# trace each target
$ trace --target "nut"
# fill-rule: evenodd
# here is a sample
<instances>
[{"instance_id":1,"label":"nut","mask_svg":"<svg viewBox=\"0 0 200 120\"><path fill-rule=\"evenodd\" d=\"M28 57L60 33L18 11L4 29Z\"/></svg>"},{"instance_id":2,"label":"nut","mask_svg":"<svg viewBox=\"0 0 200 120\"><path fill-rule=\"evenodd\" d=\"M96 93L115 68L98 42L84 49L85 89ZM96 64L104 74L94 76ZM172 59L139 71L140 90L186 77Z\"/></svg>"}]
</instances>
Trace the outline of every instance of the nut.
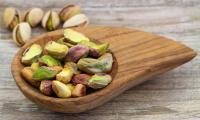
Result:
<instances>
[{"instance_id":1,"label":"nut","mask_svg":"<svg viewBox=\"0 0 200 120\"><path fill-rule=\"evenodd\" d=\"M79 43L83 40L86 41L90 41L89 38L88 38L84 35L78 32L71 29L65 29L64 31L64 35L65 39L69 40L67 41L73 44L75 44Z\"/></svg>"},{"instance_id":2,"label":"nut","mask_svg":"<svg viewBox=\"0 0 200 120\"><path fill-rule=\"evenodd\" d=\"M73 76L73 70L70 68L64 68L60 73L56 75L56 80L60 81L64 83L65 83L65 84L70 82Z\"/></svg>"},{"instance_id":3,"label":"nut","mask_svg":"<svg viewBox=\"0 0 200 120\"><path fill-rule=\"evenodd\" d=\"M88 25L89 21L88 17L84 14L78 14L74 16L65 21L63 25L63 28L68 28L73 27L84 26Z\"/></svg>"},{"instance_id":4,"label":"nut","mask_svg":"<svg viewBox=\"0 0 200 120\"><path fill-rule=\"evenodd\" d=\"M88 80L92 77L90 75L86 74L77 74L79 75L75 75L72 80L72 83L78 84L82 84L87 86L88 84Z\"/></svg>"},{"instance_id":5,"label":"nut","mask_svg":"<svg viewBox=\"0 0 200 120\"><path fill-rule=\"evenodd\" d=\"M94 89L99 89L104 87L108 85L112 80L111 76L108 74L102 73L98 73L94 75L90 78L92 79L89 79L88 86Z\"/></svg>"},{"instance_id":6,"label":"nut","mask_svg":"<svg viewBox=\"0 0 200 120\"><path fill-rule=\"evenodd\" d=\"M33 75L33 79L37 81L46 80L52 79L55 78L55 77L57 73L58 72L54 69L49 67L43 66L41 67L34 72Z\"/></svg>"},{"instance_id":7,"label":"nut","mask_svg":"<svg viewBox=\"0 0 200 120\"><path fill-rule=\"evenodd\" d=\"M66 62L64 66L64 68L71 68L72 69L74 74L80 74L80 71L79 71L76 63L70 62Z\"/></svg>"},{"instance_id":8,"label":"nut","mask_svg":"<svg viewBox=\"0 0 200 120\"><path fill-rule=\"evenodd\" d=\"M57 73L61 72L63 69L63 67L59 66L55 66L51 67L51 68L57 71Z\"/></svg>"},{"instance_id":9,"label":"nut","mask_svg":"<svg viewBox=\"0 0 200 120\"><path fill-rule=\"evenodd\" d=\"M83 58L78 61L77 65L79 69L87 73L95 74L96 73L105 72L105 73L110 71L112 68L113 58L111 53L105 53L105 54L101 56L101 57L97 59L89 58Z\"/></svg>"},{"instance_id":10,"label":"nut","mask_svg":"<svg viewBox=\"0 0 200 120\"><path fill-rule=\"evenodd\" d=\"M42 26L48 30L52 31L53 30L54 30L59 26L60 22L59 16L58 16L57 12L50 10L47 12L46 12L42 20Z\"/></svg>"},{"instance_id":11,"label":"nut","mask_svg":"<svg viewBox=\"0 0 200 120\"><path fill-rule=\"evenodd\" d=\"M53 41L49 41L45 46L45 48L44 48L48 53L49 54L54 57L60 59L64 58L68 52L68 47L67 46Z\"/></svg>"},{"instance_id":12,"label":"nut","mask_svg":"<svg viewBox=\"0 0 200 120\"><path fill-rule=\"evenodd\" d=\"M69 83L65 85L69 87L71 91L73 91L75 87L73 84Z\"/></svg>"},{"instance_id":13,"label":"nut","mask_svg":"<svg viewBox=\"0 0 200 120\"><path fill-rule=\"evenodd\" d=\"M12 36L15 43L20 46L23 46L26 42L27 41L31 38L31 28L29 24L24 22L23 23L17 24L13 30Z\"/></svg>"},{"instance_id":14,"label":"nut","mask_svg":"<svg viewBox=\"0 0 200 120\"><path fill-rule=\"evenodd\" d=\"M74 46L74 45L68 42L67 41L64 37L63 37L59 39L55 42L62 44L63 44L69 47L70 48Z\"/></svg>"},{"instance_id":15,"label":"nut","mask_svg":"<svg viewBox=\"0 0 200 120\"><path fill-rule=\"evenodd\" d=\"M71 97L71 87L70 87L59 81L56 81L56 80L52 82L52 88L54 92L58 97L63 98L67 98Z\"/></svg>"},{"instance_id":16,"label":"nut","mask_svg":"<svg viewBox=\"0 0 200 120\"><path fill-rule=\"evenodd\" d=\"M62 65L60 61L48 55L46 55L42 56L39 60L40 64L49 66L50 67L57 66L61 66Z\"/></svg>"},{"instance_id":17,"label":"nut","mask_svg":"<svg viewBox=\"0 0 200 120\"><path fill-rule=\"evenodd\" d=\"M29 65L36 61L37 61L37 60L40 56L42 52L42 50L41 46L37 44L33 44L32 46L24 51L21 61L23 64Z\"/></svg>"},{"instance_id":18,"label":"nut","mask_svg":"<svg viewBox=\"0 0 200 120\"><path fill-rule=\"evenodd\" d=\"M43 80L42 82L41 80L40 88L39 88L41 92L45 95L50 96L54 93L52 87L52 81L50 80Z\"/></svg>"},{"instance_id":19,"label":"nut","mask_svg":"<svg viewBox=\"0 0 200 120\"><path fill-rule=\"evenodd\" d=\"M41 21L44 14L43 10L39 8L33 8L31 9L25 13L25 21L29 23L31 27L34 27L38 25Z\"/></svg>"},{"instance_id":20,"label":"nut","mask_svg":"<svg viewBox=\"0 0 200 120\"><path fill-rule=\"evenodd\" d=\"M66 57L66 61L68 61L75 62L75 63L80 59L86 57L87 57L87 56L89 52L89 48L86 46L80 45L76 45L70 48Z\"/></svg>"},{"instance_id":21,"label":"nut","mask_svg":"<svg viewBox=\"0 0 200 120\"><path fill-rule=\"evenodd\" d=\"M99 57L108 51L109 45L108 43L98 44L88 41L81 41L79 44L87 46L90 48L89 54L91 57L95 57L95 58Z\"/></svg>"},{"instance_id":22,"label":"nut","mask_svg":"<svg viewBox=\"0 0 200 120\"><path fill-rule=\"evenodd\" d=\"M4 11L3 16L3 20L6 27L7 28L12 30L17 24L21 22L21 15L19 11L14 8L8 7L10 8L6 8Z\"/></svg>"},{"instance_id":23,"label":"nut","mask_svg":"<svg viewBox=\"0 0 200 120\"><path fill-rule=\"evenodd\" d=\"M32 78L34 70L33 72L33 69L30 67L24 67L21 71L21 75L24 77L27 82L36 87L38 87L40 84L40 82L36 81Z\"/></svg>"},{"instance_id":24,"label":"nut","mask_svg":"<svg viewBox=\"0 0 200 120\"><path fill-rule=\"evenodd\" d=\"M72 96L75 97L80 97L86 95L86 86L82 84L77 84L72 92Z\"/></svg>"},{"instance_id":25,"label":"nut","mask_svg":"<svg viewBox=\"0 0 200 120\"><path fill-rule=\"evenodd\" d=\"M62 22L63 20L63 22L70 18L71 17L75 15L80 13L80 7L75 5L69 4L71 5L67 5L60 11L59 15Z\"/></svg>"},{"instance_id":26,"label":"nut","mask_svg":"<svg viewBox=\"0 0 200 120\"><path fill-rule=\"evenodd\" d=\"M33 62L31 65L32 70L35 71L40 67L39 63L37 62Z\"/></svg>"}]
</instances>

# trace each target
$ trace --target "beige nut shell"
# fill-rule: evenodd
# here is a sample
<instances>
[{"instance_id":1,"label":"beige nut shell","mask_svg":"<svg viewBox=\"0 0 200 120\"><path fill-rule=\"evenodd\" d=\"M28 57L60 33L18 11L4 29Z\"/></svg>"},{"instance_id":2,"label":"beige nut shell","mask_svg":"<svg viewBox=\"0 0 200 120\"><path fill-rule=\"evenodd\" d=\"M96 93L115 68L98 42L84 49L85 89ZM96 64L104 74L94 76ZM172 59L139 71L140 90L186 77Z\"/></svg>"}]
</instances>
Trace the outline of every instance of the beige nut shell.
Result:
<instances>
[{"instance_id":1,"label":"beige nut shell","mask_svg":"<svg viewBox=\"0 0 200 120\"><path fill-rule=\"evenodd\" d=\"M42 25L45 29L46 28L48 19L49 19L50 16L52 20L52 24L54 29L57 28L60 23L60 20L57 12L50 10L47 12L46 12L42 20Z\"/></svg>"},{"instance_id":2,"label":"beige nut shell","mask_svg":"<svg viewBox=\"0 0 200 120\"><path fill-rule=\"evenodd\" d=\"M70 18L66 21L65 22L63 25L63 28L66 28L78 26L86 26L89 22L89 21L88 17L84 14L78 14Z\"/></svg>"},{"instance_id":3,"label":"beige nut shell","mask_svg":"<svg viewBox=\"0 0 200 120\"><path fill-rule=\"evenodd\" d=\"M37 26L41 21L43 17L44 13L42 9L40 8L32 8L32 9L28 11L25 13L25 17L28 17L28 21L25 22L27 22L33 27Z\"/></svg>"}]
</instances>

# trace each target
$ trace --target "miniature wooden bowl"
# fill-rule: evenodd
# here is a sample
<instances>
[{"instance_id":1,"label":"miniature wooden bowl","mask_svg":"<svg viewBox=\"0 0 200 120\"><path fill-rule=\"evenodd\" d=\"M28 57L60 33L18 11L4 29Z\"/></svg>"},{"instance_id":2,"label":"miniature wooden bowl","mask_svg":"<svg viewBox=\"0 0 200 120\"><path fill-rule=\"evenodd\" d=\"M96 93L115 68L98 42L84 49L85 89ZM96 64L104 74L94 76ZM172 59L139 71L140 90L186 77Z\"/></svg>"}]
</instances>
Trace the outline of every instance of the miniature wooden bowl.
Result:
<instances>
[{"instance_id":1,"label":"miniature wooden bowl","mask_svg":"<svg viewBox=\"0 0 200 120\"><path fill-rule=\"evenodd\" d=\"M87 26L89 27L77 28L74 29L81 32L90 38L102 42L106 42L110 43L110 48L116 59L115 60L111 74L113 78L113 80L107 87L85 96L76 98L58 98L46 96L41 93L35 88L27 83L20 74L21 69L24 67L20 62L22 54L26 48L30 46L34 43L41 44L39 45L44 46L47 42L51 40L55 40L63 36L63 30L59 30L47 33L34 38L20 49L15 56L12 63L12 74L15 81L17 85L24 95L32 101L39 105L47 108L54 111L66 113L77 113L86 111L92 109L105 103L123 92L128 89L143 82L149 78L158 74L165 72L185 63L190 60L196 56L196 52L186 46L172 40L159 36L153 34L132 29L116 27L107 27Z\"/></svg>"}]
</instances>

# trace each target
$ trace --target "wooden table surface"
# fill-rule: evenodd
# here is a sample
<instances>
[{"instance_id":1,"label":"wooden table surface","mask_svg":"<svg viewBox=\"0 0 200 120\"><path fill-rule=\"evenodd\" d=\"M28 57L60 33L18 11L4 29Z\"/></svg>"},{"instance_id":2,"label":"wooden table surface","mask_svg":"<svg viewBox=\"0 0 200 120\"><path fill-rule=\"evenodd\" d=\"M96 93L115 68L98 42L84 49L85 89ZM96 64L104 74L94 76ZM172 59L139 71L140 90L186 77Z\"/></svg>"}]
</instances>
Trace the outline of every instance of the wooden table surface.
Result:
<instances>
[{"instance_id":1,"label":"wooden table surface","mask_svg":"<svg viewBox=\"0 0 200 120\"><path fill-rule=\"evenodd\" d=\"M2 19L0 19L0 98L0 120L68 120L142 120L146 119L151 120L200 120L200 114L200 57L198 56L190 62L169 72L153 78L150 80L138 86L127 91L113 100L107 103L102 106L90 111L78 114L66 114L56 113L39 107L24 97L17 87L11 75L11 66L12 58L19 48L12 42L11 32L5 29L2 23ZM161 35L174 39L191 47L199 53L200 51L200 0L109 0L67 0L69 1L61 0L0 0L0 17L2 17L3 9L9 6L15 7L21 10L25 10L31 7L41 7L45 10L52 9L59 11L62 6L67 3L74 3L80 5L83 12L87 14L90 19L91 24L104 25L121 26L135 28ZM33 37L46 31L40 28L33 29Z\"/></svg>"}]
</instances>

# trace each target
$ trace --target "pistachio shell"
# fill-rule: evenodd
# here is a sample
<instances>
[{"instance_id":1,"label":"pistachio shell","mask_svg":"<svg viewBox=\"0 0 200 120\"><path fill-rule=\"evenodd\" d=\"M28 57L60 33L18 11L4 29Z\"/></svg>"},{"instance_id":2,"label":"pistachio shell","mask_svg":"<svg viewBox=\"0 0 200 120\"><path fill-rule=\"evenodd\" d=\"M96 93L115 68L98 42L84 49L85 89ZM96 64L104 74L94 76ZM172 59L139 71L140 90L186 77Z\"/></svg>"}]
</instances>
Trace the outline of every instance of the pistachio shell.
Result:
<instances>
[{"instance_id":1,"label":"pistachio shell","mask_svg":"<svg viewBox=\"0 0 200 120\"><path fill-rule=\"evenodd\" d=\"M24 22L22 23L21 23L15 26L15 29L14 27L12 35L13 39L17 45L22 46L31 38L31 28L29 24Z\"/></svg>"},{"instance_id":2,"label":"pistachio shell","mask_svg":"<svg viewBox=\"0 0 200 120\"><path fill-rule=\"evenodd\" d=\"M86 95L86 86L82 84L77 84L73 90L72 92L72 96L75 97L80 97Z\"/></svg>"},{"instance_id":3,"label":"pistachio shell","mask_svg":"<svg viewBox=\"0 0 200 120\"><path fill-rule=\"evenodd\" d=\"M40 64L42 64L46 65L50 67L57 66L61 66L62 65L60 61L48 55L43 55L39 60Z\"/></svg>"},{"instance_id":4,"label":"pistachio shell","mask_svg":"<svg viewBox=\"0 0 200 120\"><path fill-rule=\"evenodd\" d=\"M67 28L81 26L86 26L89 22L89 21L88 17L84 14L78 14L74 16L65 21L64 25L63 23L63 28Z\"/></svg>"},{"instance_id":5,"label":"pistachio shell","mask_svg":"<svg viewBox=\"0 0 200 120\"><path fill-rule=\"evenodd\" d=\"M75 15L80 13L80 7L72 4L68 4L70 5L67 5L61 10L59 14L61 21L63 21L63 22L70 18L71 17Z\"/></svg>"},{"instance_id":6,"label":"pistachio shell","mask_svg":"<svg viewBox=\"0 0 200 120\"><path fill-rule=\"evenodd\" d=\"M48 30L55 30L58 26L60 24L60 20L58 15L57 12L50 10L47 12L46 12L42 20L42 26Z\"/></svg>"},{"instance_id":7,"label":"pistachio shell","mask_svg":"<svg viewBox=\"0 0 200 120\"><path fill-rule=\"evenodd\" d=\"M55 81L57 80L53 81L52 82L52 88L54 92L58 97L63 98L67 98L71 97L71 87L70 87L63 83L59 81Z\"/></svg>"},{"instance_id":8,"label":"pistachio shell","mask_svg":"<svg viewBox=\"0 0 200 120\"><path fill-rule=\"evenodd\" d=\"M33 27L37 26L41 21L43 17L44 13L42 9L40 8L32 8L32 9L26 12L25 17L25 21L27 22Z\"/></svg>"},{"instance_id":9,"label":"pistachio shell","mask_svg":"<svg viewBox=\"0 0 200 120\"><path fill-rule=\"evenodd\" d=\"M73 72L72 68L64 68L60 73L56 75L56 80L60 81L64 83L65 83L65 84L70 82L73 76Z\"/></svg>"},{"instance_id":10,"label":"pistachio shell","mask_svg":"<svg viewBox=\"0 0 200 120\"><path fill-rule=\"evenodd\" d=\"M84 40L85 41L90 41L89 38L88 38L84 35L83 34L71 29L65 29L64 32L64 36L68 41L69 42L75 44L77 44Z\"/></svg>"},{"instance_id":11,"label":"pistachio shell","mask_svg":"<svg viewBox=\"0 0 200 120\"><path fill-rule=\"evenodd\" d=\"M36 61L37 61L37 60L42 53L42 49L40 45L36 44L33 44L32 46L24 51L21 61L23 64L29 65Z\"/></svg>"},{"instance_id":12,"label":"pistachio shell","mask_svg":"<svg viewBox=\"0 0 200 120\"><path fill-rule=\"evenodd\" d=\"M21 22L21 15L19 11L14 8L10 7L8 9L7 7L4 11L3 16L3 20L6 27L6 28L11 29L13 29L17 24Z\"/></svg>"}]
</instances>

